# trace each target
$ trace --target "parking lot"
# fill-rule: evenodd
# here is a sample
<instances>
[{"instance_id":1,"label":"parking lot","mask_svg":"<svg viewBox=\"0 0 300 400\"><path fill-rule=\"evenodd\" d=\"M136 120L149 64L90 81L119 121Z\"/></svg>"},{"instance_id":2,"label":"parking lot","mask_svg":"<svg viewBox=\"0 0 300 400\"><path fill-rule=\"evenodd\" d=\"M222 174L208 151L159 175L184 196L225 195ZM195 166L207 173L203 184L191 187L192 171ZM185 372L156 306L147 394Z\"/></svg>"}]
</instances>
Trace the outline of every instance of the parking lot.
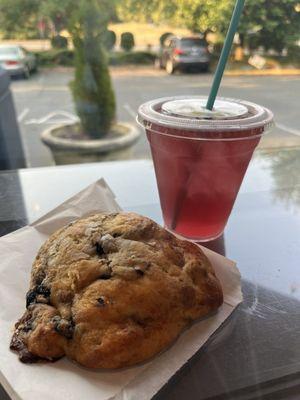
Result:
<instances>
[{"instance_id":1,"label":"parking lot","mask_svg":"<svg viewBox=\"0 0 300 400\"><path fill-rule=\"evenodd\" d=\"M52 165L53 161L49 151L40 141L40 133L49 126L63 122L73 122L76 118L68 82L72 80L73 70L64 68L42 70L28 80L13 80L12 87L16 109L21 131L28 167L34 167ZM275 112L277 127L261 142L261 147L273 147L300 146L299 106L300 76L268 76L264 77L252 76L240 76L232 77L226 76L223 81L220 95L228 97L241 98L267 106ZM212 74L176 74L170 77L163 71L157 71L150 67L112 68L112 78L116 93L117 105L117 120L134 123L138 107L142 103L150 99L170 95L193 94L208 94L212 79ZM132 158L145 158L150 157L149 150L146 138L143 134L133 150Z\"/></svg>"}]
</instances>

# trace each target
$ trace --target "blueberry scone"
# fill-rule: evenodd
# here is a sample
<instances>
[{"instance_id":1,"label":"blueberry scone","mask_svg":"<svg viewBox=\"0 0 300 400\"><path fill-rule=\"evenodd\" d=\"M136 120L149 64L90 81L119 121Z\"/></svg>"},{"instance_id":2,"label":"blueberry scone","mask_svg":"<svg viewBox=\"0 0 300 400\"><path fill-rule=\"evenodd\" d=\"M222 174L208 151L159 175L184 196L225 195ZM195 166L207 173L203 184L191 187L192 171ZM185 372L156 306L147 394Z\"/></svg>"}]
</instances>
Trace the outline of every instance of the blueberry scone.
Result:
<instances>
[{"instance_id":1,"label":"blueberry scone","mask_svg":"<svg viewBox=\"0 0 300 400\"><path fill-rule=\"evenodd\" d=\"M180 240L151 220L133 213L114 213L112 214L97 214L71 223L50 236L40 249L32 267L30 289L27 294L27 309L23 316L16 324L11 343L11 349L17 351L21 361L27 363L43 360L53 361L65 355L83 366L90 368L107 368L111 369L129 366L146 360L163 350L173 342L183 329L193 321L214 311L222 304L223 298L221 286L208 259L197 245L187 241Z\"/></svg>"}]
</instances>

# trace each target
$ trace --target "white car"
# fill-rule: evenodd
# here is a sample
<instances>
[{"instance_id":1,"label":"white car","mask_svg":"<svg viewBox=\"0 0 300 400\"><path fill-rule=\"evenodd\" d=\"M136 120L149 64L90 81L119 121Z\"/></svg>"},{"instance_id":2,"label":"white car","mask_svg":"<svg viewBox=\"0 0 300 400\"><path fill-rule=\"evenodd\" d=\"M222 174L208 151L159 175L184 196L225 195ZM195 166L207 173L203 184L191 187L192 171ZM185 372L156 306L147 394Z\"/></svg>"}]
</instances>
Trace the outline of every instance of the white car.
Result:
<instances>
[{"instance_id":1,"label":"white car","mask_svg":"<svg viewBox=\"0 0 300 400\"><path fill-rule=\"evenodd\" d=\"M37 60L35 55L22 47L18 45L0 45L0 66L4 69L11 75L15 75L25 77L23 78L28 79L31 73L37 70Z\"/></svg>"}]
</instances>

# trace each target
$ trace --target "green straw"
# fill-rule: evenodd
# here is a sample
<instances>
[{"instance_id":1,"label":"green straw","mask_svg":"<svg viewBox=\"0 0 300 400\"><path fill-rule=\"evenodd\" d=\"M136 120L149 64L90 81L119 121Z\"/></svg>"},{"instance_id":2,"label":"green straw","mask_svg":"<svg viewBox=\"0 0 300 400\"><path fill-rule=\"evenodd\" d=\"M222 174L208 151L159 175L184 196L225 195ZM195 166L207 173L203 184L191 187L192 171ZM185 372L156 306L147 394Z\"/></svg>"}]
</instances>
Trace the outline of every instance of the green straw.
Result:
<instances>
[{"instance_id":1,"label":"green straw","mask_svg":"<svg viewBox=\"0 0 300 400\"><path fill-rule=\"evenodd\" d=\"M206 107L208 110L212 110L214 105L215 100L219 89L220 84L227 61L232 45L235 33L236 33L239 22L244 6L245 0L237 0L233 13L226 37L219 61L215 74L213 84L209 96ZM185 200L193 173L192 171L187 171L185 180L186 184L181 189L177 197L174 208L173 217L171 221L170 228L175 231L178 221L182 209L182 205Z\"/></svg>"},{"instance_id":2,"label":"green straw","mask_svg":"<svg viewBox=\"0 0 300 400\"><path fill-rule=\"evenodd\" d=\"M229 56L233 41L235 33L236 33L240 18L243 11L245 0L237 0L232 16L224 44L218 64L215 73L213 82L206 106L206 109L211 110L213 109L214 104L219 88L226 65Z\"/></svg>"}]
</instances>

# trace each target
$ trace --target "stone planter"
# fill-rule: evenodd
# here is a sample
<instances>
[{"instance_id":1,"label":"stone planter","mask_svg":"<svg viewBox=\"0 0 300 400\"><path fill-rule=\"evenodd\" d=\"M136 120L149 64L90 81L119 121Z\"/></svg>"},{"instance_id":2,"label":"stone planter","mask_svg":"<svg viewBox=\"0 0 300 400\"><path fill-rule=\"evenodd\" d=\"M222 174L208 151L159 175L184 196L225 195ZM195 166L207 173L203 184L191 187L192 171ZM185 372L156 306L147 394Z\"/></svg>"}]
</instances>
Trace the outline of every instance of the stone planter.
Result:
<instances>
[{"instance_id":1,"label":"stone planter","mask_svg":"<svg viewBox=\"0 0 300 400\"><path fill-rule=\"evenodd\" d=\"M85 138L80 135L80 123L73 123L75 124L61 125L48 129L42 133L41 138L44 144L48 146L52 153L54 161L58 165L104 161L120 160L129 158L131 154L131 146L140 138L140 131L133 125L125 123L114 125L108 135L101 139L92 140Z\"/></svg>"}]
</instances>

